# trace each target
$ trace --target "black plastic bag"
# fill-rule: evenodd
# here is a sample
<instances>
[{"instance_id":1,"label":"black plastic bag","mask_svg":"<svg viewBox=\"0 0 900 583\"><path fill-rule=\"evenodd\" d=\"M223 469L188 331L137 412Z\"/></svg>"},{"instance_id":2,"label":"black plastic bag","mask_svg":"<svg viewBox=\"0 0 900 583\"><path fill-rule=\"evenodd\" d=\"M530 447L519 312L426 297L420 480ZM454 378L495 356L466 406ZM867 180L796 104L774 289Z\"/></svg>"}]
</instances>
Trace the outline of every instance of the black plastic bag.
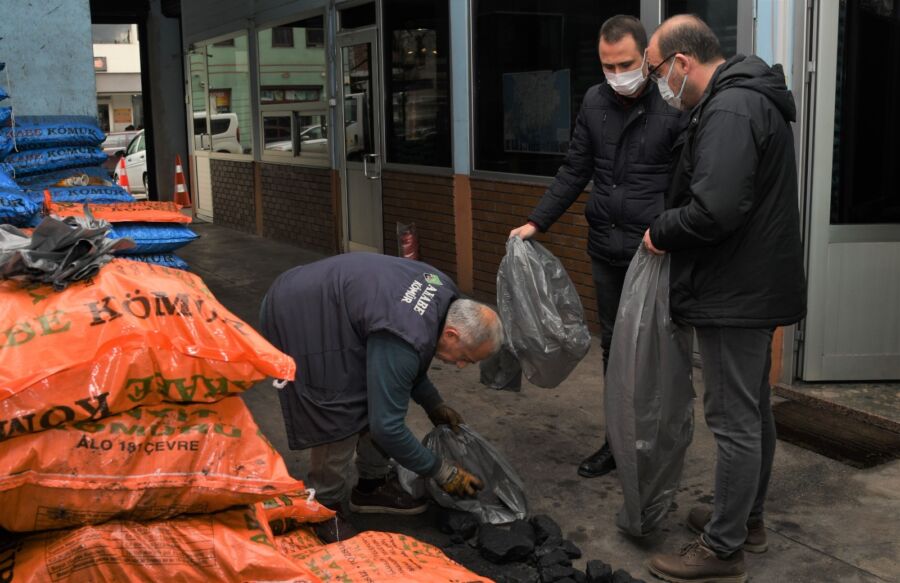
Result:
<instances>
[{"instance_id":1,"label":"black plastic bag","mask_svg":"<svg viewBox=\"0 0 900 583\"><path fill-rule=\"evenodd\" d=\"M518 360L527 379L535 385L546 388L554 388L564 381L590 349L591 336L584 319L584 311L577 290L559 260L539 243L514 237L507 241L506 254L502 260L497 274L497 295L498 311L506 333L506 342Z\"/></svg>"},{"instance_id":2,"label":"black plastic bag","mask_svg":"<svg viewBox=\"0 0 900 583\"><path fill-rule=\"evenodd\" d=\"M669 255L654 256L641 246L628 268L615 325L606 377L605 401L608 437L617 465L617 472L623 489L624 503L616 518L619 527L633 536L643 536L651 533L667 514L679 486L685 453L692 440L694 395L692 380L692 336L690 328L678 326L671 318L669 307Z\"/></svg>"},{"instance_id":3,"label":"black plastic bag","mask_svg":"<svg viewBox=\"0 0 900 583\"><path fill-rule=\"evenodd\" d=\"M522 369L515 355L505 344L496 354L489 358L480 362L480 382L488 387L501 390L521 391Z\"/></svg>"},{"instance_id":4,"label":"black plastic bag","mask_svg":"<svg viewBox=\"0 0 900 583\"><path fill-rule=\"evenodd\" d=\"M486 440L463 423L456 434L448 425L439 425L423 439L423 444L447 462L456 463L482 480L484 487L475 498L456 498L447 493L432 479L426 479L400 467L397 474L403 487L415 497L421 498L428 494L442 507L473 513L482 523L503 524L527 517L527 503L522 480L504 457Z\"/></svg>"}]
</instances>

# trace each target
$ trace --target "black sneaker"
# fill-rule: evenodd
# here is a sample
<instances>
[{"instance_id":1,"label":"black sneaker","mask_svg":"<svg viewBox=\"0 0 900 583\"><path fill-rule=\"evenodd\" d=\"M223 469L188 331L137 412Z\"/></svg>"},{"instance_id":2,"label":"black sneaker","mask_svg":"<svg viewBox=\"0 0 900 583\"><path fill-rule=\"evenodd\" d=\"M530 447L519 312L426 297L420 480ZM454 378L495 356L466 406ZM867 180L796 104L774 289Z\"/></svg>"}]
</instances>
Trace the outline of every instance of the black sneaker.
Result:
<instances>
[{"instance_id":1,"label":"black sneaker","mask_svg":"<svg viewBox=\"0 0 900 583\"><path fill-rule=\"evenodd\" d=\"M426 511L428 506L427 501L416 500L402 488L395 476L385 481L370 492L363 492L358 488L354 488L351 493L349 505L351 511L359 513L409 515L421 514Z\"/></svg>"},{"instance_id":2,"label":"black sneaker","mask_svg":"<svg viewBox=\"0 0 900 583\"><path fill-rule=\"evenodd\" d=\"M342 512L339 510L333 518L323 522L312 525L315 533L322 542L326 544L343 541L356 536L359 532L346 518Z\"/></svg>"},{"instance_id":3,"label":"black sneaker","mask_svg":"<svg viewBox=\"0 0 900 583\"><path fill-rule=\"evenodd\" d=\"M587 478L593 478L602 476L607 474L616 468L616 463L609 446L608 442L604 442L603 446L596 452L581 462L578 469L578 474Z\"/></svg>"}]
</instances>

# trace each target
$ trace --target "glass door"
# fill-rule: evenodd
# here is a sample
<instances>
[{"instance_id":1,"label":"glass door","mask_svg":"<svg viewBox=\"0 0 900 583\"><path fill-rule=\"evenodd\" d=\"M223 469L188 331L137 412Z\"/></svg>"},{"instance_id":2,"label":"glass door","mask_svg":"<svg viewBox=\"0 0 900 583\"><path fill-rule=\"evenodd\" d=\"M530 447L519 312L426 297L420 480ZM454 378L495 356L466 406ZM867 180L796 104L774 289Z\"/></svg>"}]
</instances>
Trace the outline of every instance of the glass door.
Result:
<instances>
[{"instance_id":1,"label":"glass door","mask_svg":"<svg viewBox=\"0 0 900 583\"><path fill-rule=\"evenodd\" d=\"M344 199L345 250L381 252L383 248L382 197L381 172L383 159L380 138L382 134L380 77L376 29L375 28L340 35L338 41L340 72L340 100L343 104L341 115L344 132L334 132L341 143L341 181Z\"/></svg>"},{"instance_id":2,"label":"glass door","mask_svg":"<svg viewBox=\"0 0 900 583\"><path fill-rule=\"evenodd\" d=\"M191 140L190 150L192 159L191 170L191 192L195 194L193 204L196 215L206 220L213 220L213 208L210 166L211 138L209 128L209 114L208 67L206 45L201 45L192 50L188 55L188 63L190 79L189 100L191 105L189 125Z\"/></svg>"},{"instance_id":3,"label":"glass door","mask_svg":"<svg viewBox=\"0 0 900 583\"><path fill-rule=\"evenodd\" d=\"M809 181L806 196L809 206L807 243L809 252L809 282L808 313L803 336L802 379L809 381L874 381L900 378L900 191L898 173L900 118L900 65L894 56L900 53L900 2L837 1L817 4L818 30L812 127Z\"/></svg>"}]
</instances>

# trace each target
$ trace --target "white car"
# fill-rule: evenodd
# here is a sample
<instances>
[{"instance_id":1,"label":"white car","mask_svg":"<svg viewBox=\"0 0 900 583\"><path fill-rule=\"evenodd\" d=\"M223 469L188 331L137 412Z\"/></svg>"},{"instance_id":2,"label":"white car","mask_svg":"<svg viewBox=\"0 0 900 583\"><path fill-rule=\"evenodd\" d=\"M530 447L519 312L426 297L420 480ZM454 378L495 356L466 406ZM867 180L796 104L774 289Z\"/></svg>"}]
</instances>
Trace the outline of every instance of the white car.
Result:
<instances>
[{"instance_id":1,"label":"white car","mask_svg":"<svg viewBox=\"0 0 900 583\"><path fill-rule=\"evenodd\" d=\"M135 197L139 199L147 198L148 194L148 181L145 140L143 129L129 143L124 155L126 171L130 190ZM117 183L120 183L121 166L117 166L114 172L114 178Z\"/></svg>"},{"instance_id":2,"label":"white car","mask_svg":"<svg viewBox=\"0 0 900 583\"><path fill-rule=\"evenodd\" d=\"M206 126L206 112L195 112L193 116L194 122L194 150L209 150L222 153L243 154L244 150L240 142L240 131L238 125L238 116L234 113L223 113L211 115L209 133Z\"/></svg>"}]
</instances>

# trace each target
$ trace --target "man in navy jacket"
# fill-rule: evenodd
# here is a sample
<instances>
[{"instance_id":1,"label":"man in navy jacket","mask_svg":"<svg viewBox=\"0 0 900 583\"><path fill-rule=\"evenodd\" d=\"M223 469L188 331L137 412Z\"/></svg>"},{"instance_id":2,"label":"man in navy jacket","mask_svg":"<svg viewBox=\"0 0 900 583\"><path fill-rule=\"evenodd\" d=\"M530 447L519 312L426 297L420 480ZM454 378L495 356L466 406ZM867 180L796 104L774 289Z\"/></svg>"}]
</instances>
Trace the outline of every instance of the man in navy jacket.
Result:
<instances>
[{"instance_id":1,"label":"man in navy jacket","mask_svg":"<svg viewBox=\"0 0 900 583\"><path fill-rule=\"evenodd\" d=\"M461 298L453 280L429 265L406 259L366 253L348 253L289 270L274 281L261 307L261 327L265 336L277 347L296 359L297 377L279 392L290 449L312 449L308 484L316 489L320 502L337 510L347 494L354 456L359 480L348 497L351 511L367 513L419 514L427 505L410 497L389 474L389 459L418 474L434 479L447 493L471 497L481 486L480 480L462 468L444 460L422 445L404 422L411 399L424 408L434 424L460 425L462 417L445 403L427 375L433 357L461 368L491 356L501 345L502 327L496 313L485 305ZM349 537L346 522L327 523L319 532L320 537L332 539Z\"/></svg>"},{"instance_id":2,"label":"man in navy jacket","mask_svg":"<svg viewBox=\"0 0 900 583\"><path fill-rule=\"evenodd\" d=\"M684 127L684 116L662 100L656 86L646 82L643 54L647 46L647 35L640 21L632 16L618 15L607 20L600 30L598 44L600 60L607 82L592 86L585 95L565 160L540 202L530 215L528 223L512 231L509 235L528 239L538 231L545 232L577 199L591 179L594 185L584 210L589 228L587 245L595 284L604 374L606 369L617 311L627 269L646 229L663 210L673 157L672 147ZM601 448L581 462L577 471L584 477L601 477L615 468L615 460L605 441Z\"/></svg>"}]
</instances>

